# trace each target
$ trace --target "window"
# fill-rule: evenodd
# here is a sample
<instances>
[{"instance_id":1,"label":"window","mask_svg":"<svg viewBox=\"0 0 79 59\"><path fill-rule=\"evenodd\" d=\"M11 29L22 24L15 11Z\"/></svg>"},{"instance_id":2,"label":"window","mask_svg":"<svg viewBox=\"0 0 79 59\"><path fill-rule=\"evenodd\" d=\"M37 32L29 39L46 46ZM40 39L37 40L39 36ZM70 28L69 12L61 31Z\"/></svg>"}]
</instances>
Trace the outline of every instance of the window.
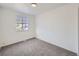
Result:
<instances>
[{"instance_id":1,"label":"window","mask_svg":"<svg viewBox=\"0 0 79 59\"><path fill-rule=\"evenodd\" d=\"M16 21L17 22L16 25L16 30L19 31L27 31L28 29L28 20L26 16L17 16Z\"/></svg>"}]
</instances>

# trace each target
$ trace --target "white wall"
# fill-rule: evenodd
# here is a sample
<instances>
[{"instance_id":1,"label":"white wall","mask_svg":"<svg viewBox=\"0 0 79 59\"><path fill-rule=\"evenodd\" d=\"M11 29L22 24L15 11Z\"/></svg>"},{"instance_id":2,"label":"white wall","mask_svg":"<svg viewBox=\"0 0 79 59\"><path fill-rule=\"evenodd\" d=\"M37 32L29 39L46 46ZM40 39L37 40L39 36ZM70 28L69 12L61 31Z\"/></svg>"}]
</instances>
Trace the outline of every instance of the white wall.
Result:
<instances>
[{"instance_id":1,"label":"white wall","mask_svg":"<svg viewBox=\"0 0 79 59\"><path fill-rule=\"evenodd\" d=\"M3 46L15 43L21 41L34 37L35 37L35 17L32 15L25 14L17 12L4 8L0 8L0 37L1 35L0 40L0 47ZM16 16L18 15L24 15L28 17L29 21L29 30L25 32L16 32Z\"/></svg>"},{"instance_id":2,"label":"white wall","mask_svg":"<svg viewBox=\"0 0 79 59\"><path fill-rule=\"evenodd\" d=\"M79 55L79 6L78 8L78 57Z\"/></svg>"},{"instance_id":3,"label":"white wall","mask_svg":"<svg viewBox=\"0 0 79 59\"><path fill-rule=\"evenodd\" d=\"M0 8L0 46L2 46L2 33L1 22L2 24L1 19L1 12L2 10Z\"/></svg>"},{"instance_id":4,"label":"white wall","mask_svg":"<svg viewBox=\"0 0 79 59\"><path fill-rule=\"evenodd\" d=\"M37 15L36 20L36 25L37 37L42 40L46 41L52 44L54 44L63 48L67 49L76 53L78 53L78 45L77 30L77 26L78 22L77 24L78 16L78 8L72 5L65 5L65 6L57 8L57 9L49 11L45 13L43 13L39 15Z\"/></svg>"}]
</instances>

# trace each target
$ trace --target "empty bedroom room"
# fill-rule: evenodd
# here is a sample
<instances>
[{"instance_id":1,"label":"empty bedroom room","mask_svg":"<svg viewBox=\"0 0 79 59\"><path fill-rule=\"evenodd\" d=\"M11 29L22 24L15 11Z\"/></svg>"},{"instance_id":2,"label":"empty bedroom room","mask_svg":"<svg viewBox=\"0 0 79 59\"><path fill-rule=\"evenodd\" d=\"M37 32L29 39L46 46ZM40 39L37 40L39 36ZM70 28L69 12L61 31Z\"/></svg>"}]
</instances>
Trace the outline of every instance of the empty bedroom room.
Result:
<instances>
[{"instance_id":1,"label":"empty bedroom room","mask_svg":"<svg viewBox=\"0 0 79 59\"><path fill-rule=\"evenodd\" d=\"M78 52L78 24L79 24L78 22L79 4L71 3L0 3L0 56L75 56L79 55Z\"/></svg>"}]
</instances>

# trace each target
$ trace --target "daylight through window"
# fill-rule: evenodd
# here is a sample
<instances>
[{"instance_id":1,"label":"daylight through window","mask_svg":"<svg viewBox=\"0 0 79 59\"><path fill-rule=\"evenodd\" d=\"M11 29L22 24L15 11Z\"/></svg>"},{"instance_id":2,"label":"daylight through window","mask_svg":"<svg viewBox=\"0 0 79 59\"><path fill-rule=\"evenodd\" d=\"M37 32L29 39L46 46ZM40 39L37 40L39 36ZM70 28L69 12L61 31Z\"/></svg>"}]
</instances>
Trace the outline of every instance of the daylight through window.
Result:
<instances>
[{"instance_id":1,"label":"daylight through window","mask_svg":"<svg viewBox=\"0 0 79 59\"><path fill-rule=\"evenodd\" d=\"M25 16L17 16L16 21L17 22L16 25L16 30L19 31L27 31L28 29L28 18Z\"/></svg>"}]
</instances>

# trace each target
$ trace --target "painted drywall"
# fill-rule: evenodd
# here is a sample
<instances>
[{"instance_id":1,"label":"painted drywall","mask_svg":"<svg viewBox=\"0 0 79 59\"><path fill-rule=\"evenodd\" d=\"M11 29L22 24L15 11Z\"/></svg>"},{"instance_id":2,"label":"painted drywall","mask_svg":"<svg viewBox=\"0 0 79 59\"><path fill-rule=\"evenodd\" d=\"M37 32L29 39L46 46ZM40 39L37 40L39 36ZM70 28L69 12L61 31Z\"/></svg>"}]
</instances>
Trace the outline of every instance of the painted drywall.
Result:
<instances>
[{"instance_id":1,"label":"painted drywall","mask_svg":"<svg viewBox=\"0 0 79 59\"><path fill-rule=\"evenodd\" d=\"M1 28L0 29L0 46L2 46L2 28ZM1 12L2 10L0 8L0 27L1 27L1 24L2 23L1 18Z\"/></svg>"},{"instance_id":2,"label":"painted drywall","mask_svg":"<svg viewBox=\"0 0 79 59\"><path fill-rule=\"evenodd\" d=\"M79 6L78 8L78 57L79 55Z\"/></svg>"},{"instance_id":3,"label":"painted drywall","mask_svg":"<svg viewBox=\"0 0 79 59\"><path fill-rule=\"evenodd\" d=\"M10 10L6 8L0 8L0 21L1 21L0 28L3 29L0 31L1 32L0 35L2 35L2 38L0 38L0 46L5 46L5 45L13 44L13 43L19 42L19 41L23 41L23 40L29 39L29 38L35 37L35 17L33 15L24 14L24 13L16 12L17 11ZM16 17L17 15L22 15L22 16L24 15L24 16L27 16L29 20L29 30L25 32L16 32ZM3 34L3 35L2 35Z\"/></svg>"},{"instance_id":4,"label":"painted drywall","mask_svg":"<svg viewBox=\"0 0 79 59\"><path fill-rule=\"evenodd\" d=\"M78 45L77 30L77 23L78 17L77 19L78 15L78 8L76 6L72 5L65 5L65 6L57 8L54 10L49 11L36 16L36 26L37 38L41 39L42 40L46 41L50 43L58 46L64 48L73 52L78 53Z\"/></svg>"}]
</instances>

